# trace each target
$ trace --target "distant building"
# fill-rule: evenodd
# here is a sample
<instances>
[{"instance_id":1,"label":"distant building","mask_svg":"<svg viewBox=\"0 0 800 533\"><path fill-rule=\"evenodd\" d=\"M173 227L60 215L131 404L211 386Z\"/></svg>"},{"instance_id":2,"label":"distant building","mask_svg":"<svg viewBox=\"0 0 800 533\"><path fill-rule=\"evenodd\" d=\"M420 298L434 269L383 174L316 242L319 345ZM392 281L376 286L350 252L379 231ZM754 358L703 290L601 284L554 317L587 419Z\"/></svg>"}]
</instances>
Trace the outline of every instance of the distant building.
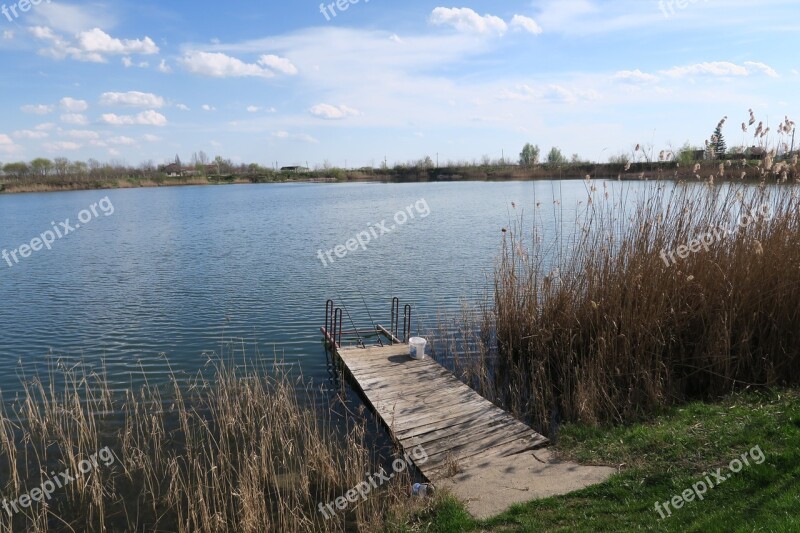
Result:
<instances>
[{"instance_id":1,"label":"distant building","mask_svg":"<svg viewBox=\"0 0 800 533\"><path fill-rule=\"evenodd\" d=\"M175 163L159 167L159 171L170 177L184 177L197 176L202 174L202 171L193 166L185 167L180 166ZM204 170L207 175L215 174L219 171L216 164L204 165Z\"/></svg>"}]
</instances>

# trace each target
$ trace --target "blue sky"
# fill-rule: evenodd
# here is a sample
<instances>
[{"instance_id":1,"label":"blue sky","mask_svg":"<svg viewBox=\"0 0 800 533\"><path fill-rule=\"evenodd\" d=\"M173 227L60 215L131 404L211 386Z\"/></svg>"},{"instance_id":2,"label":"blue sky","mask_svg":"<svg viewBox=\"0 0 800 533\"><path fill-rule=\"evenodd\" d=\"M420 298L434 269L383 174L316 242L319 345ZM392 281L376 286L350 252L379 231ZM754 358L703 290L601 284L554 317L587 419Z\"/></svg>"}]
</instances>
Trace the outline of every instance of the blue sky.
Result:
<instances>
[{"instance_id":1,"label":"blue sky","mask_svg":"<svg viewBox=\"0 0 800 533\"><path fill-rule=\"evenodd\" d=\"M0 162L46 157L164 163L178 154L186 161L194 151L263 165L322 164L355 167L408 161L438 154L440 161L516 157L526 141L601 162L640 143L658 150L703 143L723 116L730 117L725 130L729 146L753 140L740 129L752 107L758 119L775 130L780 121L800 115L797 90L800 79L800 5L795 1L692 0L664 1L545 0L446 4L422 1L363 0L321 13L320 1L264 2L189 0L93 2L3 0L6 9L0 17Z\"/></svg>"}]
</instances>

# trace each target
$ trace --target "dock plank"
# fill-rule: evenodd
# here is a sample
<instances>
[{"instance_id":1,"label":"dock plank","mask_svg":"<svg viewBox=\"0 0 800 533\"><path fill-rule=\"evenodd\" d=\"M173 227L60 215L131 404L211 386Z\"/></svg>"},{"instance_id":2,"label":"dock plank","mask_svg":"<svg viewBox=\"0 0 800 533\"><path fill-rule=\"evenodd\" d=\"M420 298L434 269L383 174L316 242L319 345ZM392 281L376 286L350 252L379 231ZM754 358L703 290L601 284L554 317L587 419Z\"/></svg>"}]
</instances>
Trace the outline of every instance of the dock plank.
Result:
<instances>
[{"instance_id":1,"label":"dock plank","mask_svg":"<svg viewBox=\"0 0 800 533\"><path fill-rule=\"evenodd\" d=\"M469 459L469 464L480 464L482 460L524 452L547 444L547 439L481 396L432 359L414 360L408 354L408 346L401 344L362 348L337 348L336 353L369 404L404 449L408 450L420 444L425 450L429 460L416 466L432 481L443 479L451 461Z\"/></svg>"}]
</instances>

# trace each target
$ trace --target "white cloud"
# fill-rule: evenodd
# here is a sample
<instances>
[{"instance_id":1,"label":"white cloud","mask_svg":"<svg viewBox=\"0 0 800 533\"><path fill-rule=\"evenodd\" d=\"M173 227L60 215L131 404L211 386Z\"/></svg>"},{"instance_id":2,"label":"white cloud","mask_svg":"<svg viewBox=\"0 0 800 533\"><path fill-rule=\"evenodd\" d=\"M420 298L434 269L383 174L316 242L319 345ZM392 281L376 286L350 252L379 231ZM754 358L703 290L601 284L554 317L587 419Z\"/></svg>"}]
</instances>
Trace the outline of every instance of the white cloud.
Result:
<instances>
[{"instance_id":1,"label":"white cloud","mask_svg":"<svg viewBox=\"0 0 800 533\"><path fill-rule=\"evenodd\" d=\"M495 34L502 35L508 30L508 25L501 18L491 15L482 16L470 8L453 8L437 7L432 12L430 18L430 22L435 25L447 25L451 26L460 32L487 35Z\"/></svg>"},{"instance_id":2,"label":"white cloud","mask_svg":"<svg viewBox=\"0 0 800 533\"><path fill-rule=\"evenodd\" d=\"M143 39L129 39L123 40L112 37L97 27L91 30L84 32L78 34L77 39L79 47L84 51L90 53L94 52L104 54L151 55L159 53L159 48L148 36Z\"/></svg>"},{"instance_id":3,"label":"white cloud","mask_svg":"<svg viewBox=\"0 0 800 533\"><path fill-rule=\"evenodd\" d=\"M527 84L520 84L512 90L506 90L501 92L498 98L499 100L522 101L540 101L561 104L567 103L570 104L582 101L594 101L600 98L599 93L592 89L583 89L568 87L557 84L550 84L538 86L531 86Z\"/></svg>"},{"instance_id":4,"label":"white cloud","mask_svg":"<svg viewBox=\"0 0 800 533\"><path fill-rule=\"evenodd\" d=\"M51 152L55 152L72 151L80 149L82 145L74 142L68 141L58 141L60 142L47 143L44 145L45 149Z\"/></svg>"},{"instance_id":5,"label":"white cloud","mask_svg":"<svg viewBox=\"0 0 800 533\"><path fill-rule=\"evenodd\" d=\"M155 135L150 134L146 134L142 136L142 139L147 142L158 142L162 140L162 138Z\"/></svg>"},{"instance_id":6,"label":"white cloud","mask_svg":"<svg viewBox=\"0 0 800 533\"><path fill-rule=\"evenodd\" d=\"M10 40L14 38L14 32L11 30L4 30L2 34L4 40Z\"/></svg>"},{"instance_id":7,"label":"white cloud","mask_svg":"<svg viewBox=\"0 0 800 533\"><path fill-rule=\"evenodd\" d=\"M779 77L777 71L771 67L763 63L749 61L744 63L745 67L747 67L749 72L753 73L754 71L759 72L759 71L770 77Z\"/></svg>"},{"instance_id":8,"label":"white cloud","mask_svg":"<svg viewBox=\"0 0 800 533\"><path fill-rule=\"evenodd\" d=\"M97 139L101 136L97 132L89 130L69 130L64 132L64 135L75 139L90 140Z\"/></svg>"},{"instance_id":9,"label":"white cloud","mask_svg":"<svg viewBox=\"0 0 800 533\"><path fill-rule=\"evenodd\" d=\"M312 115L327 120L338 120L350 117L361 115L361 112L357 110L344 105L336 106L329 104L322 103L314 106L309 110Z\"/></svg>"},{"instance_id":10,"label":"white cloud","mask_svg":"<svg viewBox=\"0 0 800 533\"><path fill-rule=\"evenodd\" d=\"M22 147L14 142L8 135L4 134L0 134L0 152L9 155L14 155L18 154L22 152Z\"/></svg>"},{"instance_id":11,"label":"white cloud","mask_svg":"<svg viewBox=\"0 0 800 533\"><path fill-rule=\"evenodd\" d=\"M747 68L730 62L706 62L697 64L677 67L662 71L664 75L677 78L696 75L725 76L748 76L748 72Z\"/></svg>"},{"instance_id":12,"label":"white cloud","mask_svg":"<svg viewBox=\"0 0 800 533\"><path fill-rule=\"evenodd\" d=\"M126 92L106 92L101 95L100 102L103 105L115 106L113 105L146 108L160 108L165 105L165 101L163 97L151 93L147 93L136 91L130 91Z\"/></svg>"},{"instance_id":13,"label":"white cloud","mask_svg":"<svg viewBox=\"0 0 800 533\"><path fill-rule=\"evenodd\" d=\"M41 139L49 137L48 133L43 131L25 130L17 131L13 133L14 138L35 139Z\"/></svg>"},{"instance_id":14,"label":"white cloud","mask_svg":"<svg viewBox=\"0 0 800 533\"><path fill-rule=\"evenodd\" d=\"M634 70L626 70L617 72L612 78L616 81L631 83L651 83L659 80L659 77L653 74L645 73L638 69Z\"/></svg>"},{"instance_id":15,"label":"white cloud","mask_svg":"<svg viewBox=\"0 0 800 533\"><path fill-rule=\"evenodd\" d=\"M187 70L191 73L204 76L220 78L237 77L261 77L266 78L273 77L274 73L258 65L246 63L237 58L221 53L214 53L198 51L187 52L180 61Z\"/></svg>"},{"instance_id":16,"label":"white cloud","mask_svg":"<svg viewBox=\"0 0 800 533\"><path fill-rule=\"evenodd\" d=\"M533 19L522 15L514 15L511 21L510 26L511 28L528 32L535 35L541 34L543 31L542 27Z\"/></svg>"},{"instance_id":17,"label":"white cloud","mask_svg":"<svg viewBox=\"0 0 800 533\"><path fill-rule=\"evenodd\" d=\"M79 125L87 125L89 122L88 118L84 115L77 113L69 113L67 114L62 114L60 118L61 121L68 124Z\"/></svg>"},{"instance_id":18,"label":"white cloud","mask_svg":"<svg viewBox=\"0 0 800 533\"><path fill-rule=\"evenodd\" d=\"M20 108L23 112L33 114L39 115L43 115L51 113L55 110L55 106L49 105L39 104L34 105L24 105Z\"/></svg>"},{"instance_id":19,"label":"white cloud","mask_svg":"<svg viewBox=\"0 0 800 533\"><path fill-rule=\"evenodd\" d=\"M190 108L184 104L178 104L177 103L176 108L183 111L190 111Z\"/></svg>"},{"instance_id":20,"label":"white cloud","mask_svg":"<svg viewBox=\"0 0 800 533\"><path fill-rule=\"evenodd\" d=\"M137 144L135 140L129 137L125 136L120 136L107 139L107 144L128 146Z\"/></svg>"},{"instance_id":21,"label":"white cloud","mask_svg":"<svg viewBox=\"0 0 800 533\"><path fill-rule=\"evenodd\" d=\"M130 68L134 66L141 68L147 68L151 65L146 61L139 62L138 64L134 64L133 60L129 57L122 57L122 63L126 68Z\"/></svg>"},{"instance_id":22,"label":"white cloud","mask_svg":"<svg viewBox=\"0 0 800 533\"><path fill-rule=\"evenodd\" d=\"M308 143L315 144L319 143L319 141L313 137L307 134L293 134L286 131L278 131L271 134L271 138L279 140L296 141Z\"/></svg>"},{"instance_id":23,"label":"white cloud","mask_svg":"<svg viewBox=\"0 0 800 533\"><path fill-rule=\"evenodd\" d=\"M172 72L172 68L167 64L166 60L162 59L158 67L157 68L158 71L162 73L168 74Z\"/></svg>"},{"instance_id":24,"label":"white cloud","mask_svg":"<svg viewBox=\"0 0 800 533\"><path fill-rule=\"evenodd\" d=\"M289 75L297 75L298 70L289 59L284 58L274 55L262 55L258 62L261 66L267 67L273 70Z\"/></svg>"},{"instance_id":25,"label":"white cloud","mask_svg":"<svg viewBox=\"0 0 800 533\"><path fill-rule=\"evenodd\" d=\"M60 104L61 108L68 112L73 113L78 113L86 111L89 108L88 103L84 100L80 100L74 99L70 97L65 97L60 100Z\"/></svg>"},{"instance_id":26,"label":"white cloud","mask_svg":"<svg viewBox=\"0 0 800 533\"><path fill-rule=\"evenodd\" d=\"M216 111L216 108L208 104L203 104L201 107L202 110L210 112L212 111Z\"/></svg>"},{"instance_id":27,"label":"white cloud","mask_svg":"<svg viewBox=\"0 0 800 533\"><path fill-rule=\"evenodd\" d=\"M35 26L28 29L30 33L39 40L49 41L51 47L40 50L41 54L57 59L71 58L79 61L105 63L109 55L151 55L159 53L159 49L151 38L147 37L140 39L119 39L111 36L98 28L78 33L74 40L70 41L55 33L51 28L44 26Z\"/></svg>"},{"instance_id":28,"label":"white cloud","mask_svg":"<svg viewBox=\"0 0 800 533\"><path fill-rule=\"evenodd\" d=\"M168 123L165 116L153 110L148 110L135 115L119 115L111 113L102 115L100 120L107 124L119 126L126 125L141 125L164 126Z\"/></svg>"},{"instance_id":29,"label":"white cloud","mask_svg":"<svg viewBox=\"0 0 800 533\"><path fill-rule=\"evenodd\" d=\"M38 125L33 129L40 131L46 131L54 129L57 126L53 123L47 122L49 123L43 123Z\"/></svg>"},{"instance_id":30,"label":"white cloud","mask_svg":"<svg viewBox=\"0 0 800 533\"><path fill-rule=\"evenodd\" d=\"M257 106L251 105L247 107L246 110L251 113L256 113L260 111L261 111L262 108Z\"/></svg>"}]
</instances>

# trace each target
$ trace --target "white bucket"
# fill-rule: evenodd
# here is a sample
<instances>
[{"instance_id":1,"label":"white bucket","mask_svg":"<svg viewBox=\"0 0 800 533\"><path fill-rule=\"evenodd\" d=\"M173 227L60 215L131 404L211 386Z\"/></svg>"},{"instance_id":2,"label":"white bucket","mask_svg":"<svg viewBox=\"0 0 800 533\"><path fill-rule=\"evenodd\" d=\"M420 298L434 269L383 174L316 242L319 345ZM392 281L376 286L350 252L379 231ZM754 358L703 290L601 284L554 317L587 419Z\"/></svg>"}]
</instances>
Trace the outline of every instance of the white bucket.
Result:
<instances>
[{"instance_id":1,"label":"white bucket","mask_svg":"<svg viewBox=\"0 0 800 533\"><path fill-rule=\"evenodd\" d=\"M415 359L425 359L425 348L427 343L426 339L419 337L412 337L409 341L409 352L411 357Z\"/></svg>"}]
</instances>

